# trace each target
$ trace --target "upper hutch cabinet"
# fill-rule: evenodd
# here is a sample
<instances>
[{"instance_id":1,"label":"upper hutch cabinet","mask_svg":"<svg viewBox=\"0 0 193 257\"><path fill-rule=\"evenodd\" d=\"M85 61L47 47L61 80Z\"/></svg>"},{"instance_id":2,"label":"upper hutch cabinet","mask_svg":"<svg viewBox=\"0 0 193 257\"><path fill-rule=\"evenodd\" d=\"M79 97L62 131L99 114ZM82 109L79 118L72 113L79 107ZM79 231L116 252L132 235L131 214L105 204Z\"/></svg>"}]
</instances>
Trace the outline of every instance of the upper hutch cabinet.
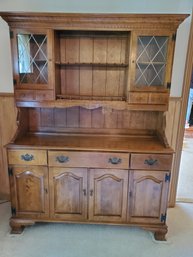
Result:
<instances>
[{"instance_id":1,"label":"upper hutch cabinet","mask_svg":"<svg viewBox=\"0 0 193 257\"><path fill-rule=\"evenodd\" d=\"M48 30L22 30L16 29L11 31L12 45L14 56L13 62L14 74L14 82L16 99L21 100L34 100L38 101L45 100L54 100L54 86L51 69L52 69L52 38L51 32Z\"/></svg>"}]
</instances>

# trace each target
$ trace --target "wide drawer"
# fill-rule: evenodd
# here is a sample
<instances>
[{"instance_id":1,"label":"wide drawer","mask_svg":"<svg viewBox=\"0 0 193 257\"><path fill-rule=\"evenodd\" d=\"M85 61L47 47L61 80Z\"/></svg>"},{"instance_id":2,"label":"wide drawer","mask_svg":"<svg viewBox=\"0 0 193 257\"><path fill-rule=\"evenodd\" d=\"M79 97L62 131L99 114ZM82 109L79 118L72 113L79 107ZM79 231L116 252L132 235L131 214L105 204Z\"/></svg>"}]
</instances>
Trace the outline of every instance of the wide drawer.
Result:
<instances>
[{"instance_id":1,"label":"wide drawer","mask_svg":"<svg viewBox=\"0 0 193 257\"><path fill-rule=\"evenodd\" d=\"M128 169L129 167L129 154L119 153L108 153L86 152L80 152L58 151L49 151L48 154L49 166L55 166L72 167L76 167L107 168L113 168Z\"/></svg>"},{"instance_id":2,"label":"wide drawer","mask_svg":"<svg viewBox=\"0 0 193 257\"><path fill-rule=\"evenodd\" d=\"M161 170L169 170L171 169L172 161L172 155L168 154L131 154L131 158L130 167L132 169L136 169Z\"/></svg>"},{"instance_id":3,"label":"wide drawer","mask_svg":"<svg viewBox=\"0 0 193 257\"><path fill-rule=\"evenodd\" d=\"M25 150L8 150L8 163L11 164L22 164L27 165L25 164L36 165L47 165L47 154L46 150L32 150L29 149Z\"/></svg>"}]
</instances>

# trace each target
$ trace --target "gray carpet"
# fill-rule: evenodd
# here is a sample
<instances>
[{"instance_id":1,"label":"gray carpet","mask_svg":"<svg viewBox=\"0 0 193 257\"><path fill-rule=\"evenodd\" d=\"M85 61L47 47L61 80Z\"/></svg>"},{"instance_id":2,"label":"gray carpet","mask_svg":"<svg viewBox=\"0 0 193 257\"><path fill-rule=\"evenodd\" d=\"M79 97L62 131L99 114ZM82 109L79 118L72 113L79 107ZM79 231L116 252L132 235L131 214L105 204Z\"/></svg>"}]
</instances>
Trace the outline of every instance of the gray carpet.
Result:
<instances>
[{"instance_id":1,"label":"gray carpet","mask_svg":"<svg viewBox=\"0 0 193 257\"><path fill-rule=\"evenodd\" d=\"M168 219L169 231L167 237L167 242L156 242L153 238L152 233L135 228L122 227L116 226L65 224L38 224L34 226L26 228L22 235L9 235L9 225L10 207L9 203L0 204L0 257L86 257L159 257L193 257L193 204L182 203L178 203L175 208L168 210Z\"/></svg>"}]
</instances>

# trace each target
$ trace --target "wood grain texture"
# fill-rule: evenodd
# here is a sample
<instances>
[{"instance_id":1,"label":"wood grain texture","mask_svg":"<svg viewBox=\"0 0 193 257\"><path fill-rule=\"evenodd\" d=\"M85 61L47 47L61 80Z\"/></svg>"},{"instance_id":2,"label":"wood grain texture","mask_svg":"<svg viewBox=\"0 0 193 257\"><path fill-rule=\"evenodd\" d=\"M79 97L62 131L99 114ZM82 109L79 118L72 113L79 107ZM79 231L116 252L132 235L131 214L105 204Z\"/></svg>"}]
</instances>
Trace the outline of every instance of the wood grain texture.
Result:
<instances>
[{"instance_id":1,"label":"wood grain texture","mask_svg":"<svg viewBox=\"0 0 193 257\"><path fill-rule=\"evenodd\" d=\"M57 218L67 220L86 220L87 216L87 170L79 168L62 168L55 167L53 168L49 168L50 193L50 213L52 218Z\"/></svg>"},{"instance_id":2,"label":"wood grain texture","mask_svg":"<svg viewBox=\"0 0 193 257\"><path fill-rule=\"evenodd\" d=\"M14 101L13 94L9 94L11 95L1 95L0 98L0 199L9 199L9 191L10 193L9 187L9 183L8 174L7 169L8 171L7 161L7 157L5 145L9 143L13 137L16 131L16 116L17 114Z\"/></svg>"},{"instance_id":3,"label":"wood grain texture","mask_svg":"<svg viewBox=\"0 0 193 257\"><path fill-rule=\"evenodd\" d=\"M100 169L90 169L90 179L89 188L90 192L89 201L89 221L98 221L125 222L126 218L127 193L128 175L128 170L116 170L110 169L112 170Z\"/></svg>"}]
</instances>

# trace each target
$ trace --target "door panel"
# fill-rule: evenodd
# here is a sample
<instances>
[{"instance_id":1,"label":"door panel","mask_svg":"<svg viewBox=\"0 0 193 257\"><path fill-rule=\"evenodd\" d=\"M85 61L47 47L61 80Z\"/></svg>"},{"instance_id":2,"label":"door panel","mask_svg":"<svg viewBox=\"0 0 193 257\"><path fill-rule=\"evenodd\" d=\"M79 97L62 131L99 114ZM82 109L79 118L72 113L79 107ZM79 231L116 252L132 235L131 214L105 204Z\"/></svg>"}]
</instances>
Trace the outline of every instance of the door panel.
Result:
<instances>
[{"instance_id":1,"label":"door panel","mask_svg":"<svg viewBox=\"0 0 193 257\"><path fill-rule=\"evenodd\" d=\"M90 193L89 200L89 220L100 221L113 222L115 221L120 222L124 222L126 217L126 208L127 194L128 174L128 170L94 169L90 169L90 190L89 195Z\"/></svg>"},{"instance_id":2,"label":"door panel","mask_svg":"<svg viewBox=\"0 0 193 257\"><path fill-rule=\"evenodd\" d=\"M161 215L165 215L167 205L168 183L165 179L168 173L160 171L131 171L130 176L130 187L129 196L130 214L130 218L128 214L128 220L132 222L142 222L161 223Z\"/></svg>"},{"instance_id":3,"label":"door panel","mask_svg":"<svg viewBox=\"0 0 193 257\"><path fill-rule=\"evenodd\" d=\"M70 220L86 219L87 215L87 170L78 168L50 168L50 180L51 198L50 202L51 210L51 216L55 218L59 218L63 219Z\"/></svg>"},{"instance_id":4,"label":"door panel","mask_svg":"<svg viewBox=\"0 0 193 257\"><path fill-rule=\"evenodd\" d=\"M39 217L43 217L48 216L49 207L48 202L48 182L47 167L30 166L28 167L13 167L13 174L11 186L12 197L13 201L12 203L16 209L16 215L18 216Z\"/></svg>"}]
</instances>

